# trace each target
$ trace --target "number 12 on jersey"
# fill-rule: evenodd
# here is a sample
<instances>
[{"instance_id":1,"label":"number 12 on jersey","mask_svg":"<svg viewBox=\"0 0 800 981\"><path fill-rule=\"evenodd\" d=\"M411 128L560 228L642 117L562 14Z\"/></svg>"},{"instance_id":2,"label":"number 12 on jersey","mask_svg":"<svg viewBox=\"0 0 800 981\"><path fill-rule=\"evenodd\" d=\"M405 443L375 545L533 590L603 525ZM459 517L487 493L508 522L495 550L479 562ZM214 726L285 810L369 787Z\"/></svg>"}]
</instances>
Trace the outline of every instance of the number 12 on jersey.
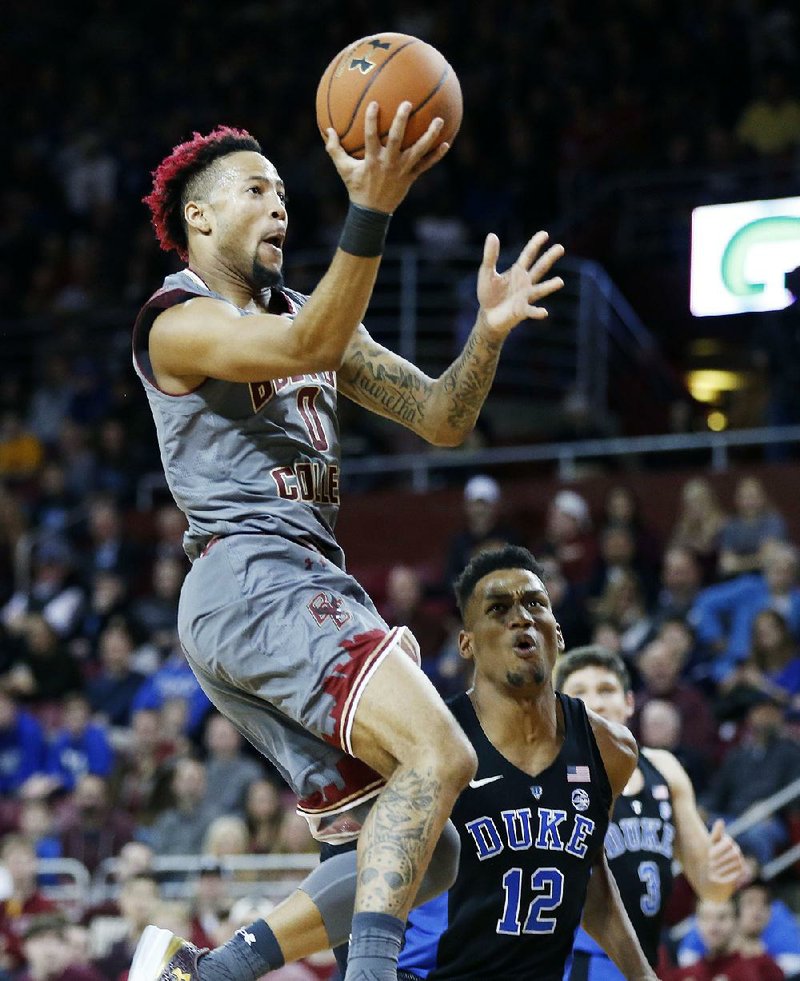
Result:
<instances>
[{"instance_id":1,"label":"number 12 on jersey","mask_svg":"<svg viewBox=\"0 0 800 981\"><path fill-rule=\"evenodd\" d=\"M557 918L544 915L555 910L563 902L564 876L560 869L549 867L538 868L530 877L531 889L535 893L528 906L523 926L520 917L523 899L522 894L525 874L521 868L516 867L508 870L503 877L504 901L503 914L497 924L497 933L506 935L535 934L553 934L557 924Z\"/></svg>"}]
</instances>

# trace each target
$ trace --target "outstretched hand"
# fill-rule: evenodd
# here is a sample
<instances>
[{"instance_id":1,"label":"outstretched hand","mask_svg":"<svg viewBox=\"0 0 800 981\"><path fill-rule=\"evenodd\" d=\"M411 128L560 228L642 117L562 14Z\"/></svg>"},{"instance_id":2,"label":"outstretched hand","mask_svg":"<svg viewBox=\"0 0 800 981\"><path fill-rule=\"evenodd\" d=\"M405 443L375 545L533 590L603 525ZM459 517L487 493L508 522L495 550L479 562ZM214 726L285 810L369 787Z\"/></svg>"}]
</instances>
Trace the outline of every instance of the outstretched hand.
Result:
<instances>
[{"instance_id":1,"label":"outstretched hand","mask_svg":"<svg viewBox=\"0 0 800 981\"><path fill-rule=\"evenodd\" d=\"M548 311L537 303L564 286L563 280L559 276L543 280L557 260L563 256L564 250L560 243L541 252L548 239L548 234L540 230L529 240L512 266L502 273L497 272L496 265L500 249L499 239L493 232L488 235L485 242L483 258L478 277L478 298L483 319L487 327L501 338L506 336L517 324L527 319L542 319L548 316Z\"/></svg>"},{"instance_id":2,"label":"outstretched hand","mask_svg":"<svg viewBox=\"0 0 800 981\"><path fill-rule=\"evenodd\" d=\"M711 830L708 857L708 877L709 881L720 884L740 883L746 873L746 865L740 847L736 842L725 830L725 822L717 818Z\"/></svg>"},{"instance_id":3,"label":"outstretched hand","mask_svg":"<svg viewBox=\"0 0 800 981\"><path fill-rule=\"evenodd\" d=\"M441 160L449 148L448 142L437 143L444 121L438 117L432 120L425 133L409 147L403 149L402 145L412 108L412 103L407 101L400 104L391 124L385 143L381 142L379 131L379 104L373 101L368 105L365 116L364 159L353 157L344 150L334 128L328 128L326 136L326 149L347 188L351 201L361 206L392 214L417 178Z\"/></svg>"}]
</instances>

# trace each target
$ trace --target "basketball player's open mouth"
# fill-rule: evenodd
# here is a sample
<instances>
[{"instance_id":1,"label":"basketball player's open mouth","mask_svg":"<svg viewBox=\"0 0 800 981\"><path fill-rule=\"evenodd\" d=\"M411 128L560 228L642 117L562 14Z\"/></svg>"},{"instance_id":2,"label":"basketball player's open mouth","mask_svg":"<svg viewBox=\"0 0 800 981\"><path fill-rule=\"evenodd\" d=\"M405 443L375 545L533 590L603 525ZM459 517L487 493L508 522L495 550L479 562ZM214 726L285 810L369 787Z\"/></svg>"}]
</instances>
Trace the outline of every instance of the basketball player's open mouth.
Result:
<instances>
[{"instance_id":1,"label":"basketball player's open mouth","mask_svg":"<svg viewBox=\"0 0 800 981\"><path fill-rule=\"evenodd\" d=\"M283 240L283 236L276 234L262 239L262 243L267 244L278 251L282 251Z\"/></svg>"},{"instance_id":2,"label":"basketball player's open mouth","mask_svg":"<svg viewBox=\"0 0 800 981\"><path fill-rule=\"evenodd\" d=\"M524 635L516 637L514 644L514 649L517 654L524 657L529 655L536 649L532 639Z\"/></svg>"}]
</instances>

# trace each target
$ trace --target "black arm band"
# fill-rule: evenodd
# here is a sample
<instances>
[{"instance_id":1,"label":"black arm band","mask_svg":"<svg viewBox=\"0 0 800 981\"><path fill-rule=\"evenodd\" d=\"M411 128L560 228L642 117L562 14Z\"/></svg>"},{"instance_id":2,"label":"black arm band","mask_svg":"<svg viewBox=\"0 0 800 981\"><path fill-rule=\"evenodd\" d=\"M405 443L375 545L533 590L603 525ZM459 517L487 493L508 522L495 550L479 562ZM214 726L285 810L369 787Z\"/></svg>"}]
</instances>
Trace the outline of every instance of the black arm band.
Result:
<instances>
[{"instance_id":1,"label":"black arm band","mask_svg":"<svg viewBox=\"0 0 800 981\"><path fill-rule=\"evenodd\" d=\"M382 255L386 234L392 214L376 211L350 202L348 211L339 242L339 248L343 251L358 257L374 258Z\"/></svg>"}]
</instances>

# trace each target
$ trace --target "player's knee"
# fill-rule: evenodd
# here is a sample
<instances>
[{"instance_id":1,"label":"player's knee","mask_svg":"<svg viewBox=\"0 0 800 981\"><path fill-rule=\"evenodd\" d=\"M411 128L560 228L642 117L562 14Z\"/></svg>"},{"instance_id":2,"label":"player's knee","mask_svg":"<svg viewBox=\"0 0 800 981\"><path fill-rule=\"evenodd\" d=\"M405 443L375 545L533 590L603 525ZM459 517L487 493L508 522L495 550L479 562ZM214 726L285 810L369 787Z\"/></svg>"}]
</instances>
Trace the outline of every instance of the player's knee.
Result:
<instances>
[{"instance_id":1,"label":"player's knee","mask_svg":"<svg viewBox=\"0 0 800 981\"><path fill-rule=\"evenodd\" d=\"M456 795L463 789L474 776L477 770L477 757L474 749L461 728L453 718L431 739L427 742L426 749L431 768L436 772L444 788L449 789Z\"/></svg>"}]
</instances>

